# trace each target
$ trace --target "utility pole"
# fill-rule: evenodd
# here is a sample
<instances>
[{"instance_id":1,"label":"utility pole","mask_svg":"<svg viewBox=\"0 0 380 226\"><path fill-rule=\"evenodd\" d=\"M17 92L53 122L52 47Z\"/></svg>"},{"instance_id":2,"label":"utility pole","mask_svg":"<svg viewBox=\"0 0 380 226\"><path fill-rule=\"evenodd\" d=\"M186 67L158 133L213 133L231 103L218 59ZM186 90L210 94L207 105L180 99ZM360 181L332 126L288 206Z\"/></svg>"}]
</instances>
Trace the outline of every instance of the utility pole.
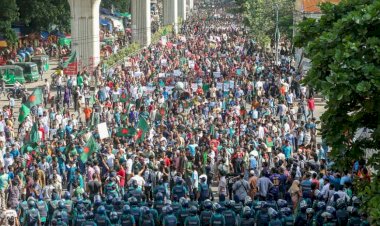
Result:
<instances>
[{"instance_id":1,"label":"utility pole","mask_svg":"<svg viewBox=\"0 0 380 226\"><path fill-rule=\"evenodd\" d=\"M279 30L278 26L279 14L279 7L277 3L276 2L275 8L276 6L276 21L275 38L275 62L276 66L278 62L278 55L279 39Z\"/></svg>"}]
</instances>

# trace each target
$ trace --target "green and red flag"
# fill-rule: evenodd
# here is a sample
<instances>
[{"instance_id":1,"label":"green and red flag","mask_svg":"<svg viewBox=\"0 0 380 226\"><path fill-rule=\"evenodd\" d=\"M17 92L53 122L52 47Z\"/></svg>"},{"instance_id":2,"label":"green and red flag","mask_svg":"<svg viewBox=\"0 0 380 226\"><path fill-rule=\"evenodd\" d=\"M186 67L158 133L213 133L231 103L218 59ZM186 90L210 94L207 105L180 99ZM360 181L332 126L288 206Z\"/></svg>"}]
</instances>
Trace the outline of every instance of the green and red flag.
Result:
<instances>
[{"instance_id":1,"label":"green and red flag","mask_svg":"<svg viewBox=\"0 0 380 226\"><path fill-rule=\"evenodd\" d=\"M146 133L149 132L149 126L147 122L143 117L139 117L138 126L137 134L135 136L135 141L136 139L138 143L142 142L145 138Z\"/></svg>"},{"instance_id":2,"label":"green and red flag","mask_svg":"<svg viewBox=\"0 0 380 226\"><path fill-rule=\"evenodd\" d=\"M123 92L120 97L120 102L123 103L127 102L128 98L129 99L127 94L124 92Z\"/></svg>"},{"instance_id":3,"label":"green and red flag","mask_svg":"<svg viewBox=\"0 0 380 226\"><path fill-rule=\"evenodd\" d=\"M27 106L26 107L23 103L22 106L21 106L18 119L19 123L20 123L24 122L28 115L29 117L30 113L30 109Z\"/></svg>"},{"instance_id":4,"label":"green and red flag","mask_svg":"<svg viewBox=\"0 0 380 226\"><path fill-rule=\"evenodd\" d=\"M135 136L135 135L137 132L135 128L133 127L120 127L117 134L115 134L119 137L130 137Z\"/></svg>"},{"instance_id":5,"label":"green and red flag","mask_svg":"<svg viewBox=\"0 0 380 226\"><path fill-rule=\"evenodd\" d=\"M36 121L33 125L29 135L30 139L29 138L30 143L38 143L38 142L40 139L38 127Z\"/></svg>"},{"instance_id":6,"label":"green and red flag","mask_svg":"<svg viewBox=\"0 0 380 226\"><path fill-rule=\"evenodd\" d=\"M98 145L95 139L94 139L92 135L88 140L84 147L83 152L81 154L80 158L83 163L86 163L90 155L91 156L94 152L98 151L99 146Z\"/></svg>"},{"instance_id":7,"label":"green and red flag","mask_svg":"<svg viewBox=\"0 0 380 226\"><path fill-rule=\"evenodd\" d=\"M71 53L69 57L63 64L63 68L67 68L69 65L70 64L76 61L76 51L75 51L71 52Z\"/></svg>"},{"instance_id":8,"label":"green and red flag","mask_svg":"<svg viewBox=\"0 0 380 226\"><path fill-rule=\"evenodd\" d=\"M40 88L36 88L30 96L29 96L25 105L29 108L31 108L35 106L43 103L43 93L41 89Z\"/></svg>"}]
</instances>

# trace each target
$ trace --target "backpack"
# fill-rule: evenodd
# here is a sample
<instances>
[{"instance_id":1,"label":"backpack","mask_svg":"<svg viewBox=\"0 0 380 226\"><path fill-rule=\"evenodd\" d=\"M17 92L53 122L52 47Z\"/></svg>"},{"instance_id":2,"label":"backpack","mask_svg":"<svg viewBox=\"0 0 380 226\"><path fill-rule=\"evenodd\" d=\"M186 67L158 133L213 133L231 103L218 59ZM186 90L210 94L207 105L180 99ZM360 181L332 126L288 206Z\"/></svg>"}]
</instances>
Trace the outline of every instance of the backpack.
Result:
<instances>
[{"instance_id":1,"label":"backpack","mask_svg":"<svg viewBox=\"0 0 380 226\"><path fill-rule=\"evenodd\" d=\"M164 218L165 226L177 226L177 218L173 215L168 215Z\"/></svg>"},{"instance_id":2,"label":"backpack","mask_svg":"<svg viewBox=\"0 0 380 226\"><path fill-rule=\"evenodd\" d=\"M213 213L211 212L213 211L205 210L201 212L200 219L202 223L203 226L209 226L210 224L210 220L212 216Z\"/></svg>"},{"instance_id":3,"label":"backpack","mask_svg":"<svg viewBox=\"0 0 380 226\"><path fill-rule=\"evenodd\" d=\"M185 197L185 188L184 190L183 186L177 185L175 186L174 186L173 190L173 194L178 196L176 197L179 199L183 197Z\"/></svg>"},{"instance_id":4,"label":"backpack","mask_svg":"<svg viewBox=\"0 0 380 226\"><path fill-rule=\"evenodd\" d=\"M208 199L210 195L209 192L209 188L207 183L201 183L200 186L200 198L202 201L207 199L207 197Z\"/></svg>"},{"instance_id":5,"label":"backpack","mask_svg":"<svg viewBox=\"0 0 380 226\"><path fill-rule=\"evenodd\" d=\"M29 225L33 225L37 224L39 216L39 214L38 210L33 208L34 209L29 209L27 212L27 224Z\"/></svg>"},{"instance_id":6,"label":"backpack","mask_svg":"<svg viewBox=\"0 0 380 226\"><path fill-rule=\"evenodd\" d=\"M349 225L352 226L360 226L362 222L361 223L361 219L357 217L353 217L352 219L351 217L348 221Z\"/></svg>"}]
</instances>

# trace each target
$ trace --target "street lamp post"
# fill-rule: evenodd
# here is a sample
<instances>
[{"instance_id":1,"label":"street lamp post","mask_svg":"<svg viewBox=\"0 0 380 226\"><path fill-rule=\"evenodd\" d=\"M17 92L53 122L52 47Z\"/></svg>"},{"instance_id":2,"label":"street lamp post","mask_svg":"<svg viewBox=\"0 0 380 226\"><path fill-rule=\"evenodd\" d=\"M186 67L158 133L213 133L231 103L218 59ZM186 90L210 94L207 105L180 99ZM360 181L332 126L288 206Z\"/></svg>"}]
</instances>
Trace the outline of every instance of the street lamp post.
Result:
<instances>
[{"instance_id":1,"label":"street lamp post","mask_svg":"<svg viewBox=\"0 0 380 226\"><path fill-rule=\"evenodd\" d=\"M279 31L278 24L279 12L279 8L278 4L275 5L276 11L276 21L275 38L275 62L276 66L278 62L278 55L279 39Z\"/></svg>"}]
</instances>

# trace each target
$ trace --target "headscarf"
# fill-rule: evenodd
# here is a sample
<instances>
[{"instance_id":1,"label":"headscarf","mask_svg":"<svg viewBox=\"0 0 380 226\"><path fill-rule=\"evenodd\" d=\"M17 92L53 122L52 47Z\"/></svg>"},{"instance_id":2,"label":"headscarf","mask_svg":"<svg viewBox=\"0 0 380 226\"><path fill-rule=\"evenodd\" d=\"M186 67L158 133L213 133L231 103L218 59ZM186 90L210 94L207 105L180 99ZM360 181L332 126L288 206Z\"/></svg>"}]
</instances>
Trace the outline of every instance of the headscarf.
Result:
<instances>
[{"instance_id":1,"label":"headscarf","mask_svg":"<svg viewBox=\"0 0 380 226\"><path fill-rule=\"evenodd\" d=\"M300 191L299 184L301 183L297 180L294 180L291 186L288 191L290 194L293 194Z\"/></svg>"}]
</instances>

